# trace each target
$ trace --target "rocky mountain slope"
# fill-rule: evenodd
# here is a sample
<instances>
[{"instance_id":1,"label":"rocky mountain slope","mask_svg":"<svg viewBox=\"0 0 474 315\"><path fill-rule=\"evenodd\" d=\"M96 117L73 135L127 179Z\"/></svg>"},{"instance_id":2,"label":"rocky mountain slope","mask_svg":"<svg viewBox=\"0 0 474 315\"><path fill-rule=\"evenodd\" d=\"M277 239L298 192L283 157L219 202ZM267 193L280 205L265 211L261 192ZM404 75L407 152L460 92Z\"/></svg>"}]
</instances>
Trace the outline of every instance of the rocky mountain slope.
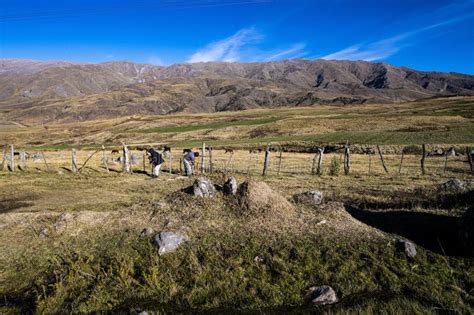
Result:
<instances>
[{"instance_id":1,"label":"rocky mountain slope","mask_svg":"<svg viewBox=\"0 0 474 315\"><path fill-rule=\"evenodd\" d=\"M328 104L388 103L408 101L437 96L462 95L474 95L474 76L452 73L423 72L401 67L395 67L387 64L358 61L298 60L258 63L226 63L216 62L172 65L167 67L121 62L111 62L99 64L72 64L55 62L43 64L3 59L0 63L0 111L12 120L23 121L66 121L87 120L138 114L165 114L177 112L200 112L231 111L262 107L301 106Z\"/></svg>"}]
</instances>

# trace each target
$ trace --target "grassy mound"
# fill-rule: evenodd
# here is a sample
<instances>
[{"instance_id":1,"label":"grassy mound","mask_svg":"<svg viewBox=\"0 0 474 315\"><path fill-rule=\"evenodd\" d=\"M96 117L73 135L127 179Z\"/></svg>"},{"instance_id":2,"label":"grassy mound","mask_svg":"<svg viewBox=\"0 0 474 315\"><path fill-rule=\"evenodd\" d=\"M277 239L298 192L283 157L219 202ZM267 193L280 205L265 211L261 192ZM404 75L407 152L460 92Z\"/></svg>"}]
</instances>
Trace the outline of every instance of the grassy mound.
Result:
<instances>
[{"instance_id":1,"label":"grassy mound","mask_svg":"<svg viewBox=\"0 0 474 315\"><path fill-rule=\"evenodd\" d=\"M242 183L237 191L238 201L241 208L241 214L246 215L269 215L286 216L295 212L295 207L282 196L272 190L265 182L251 181L247 181Z\"/></svg>"}]
</instances>

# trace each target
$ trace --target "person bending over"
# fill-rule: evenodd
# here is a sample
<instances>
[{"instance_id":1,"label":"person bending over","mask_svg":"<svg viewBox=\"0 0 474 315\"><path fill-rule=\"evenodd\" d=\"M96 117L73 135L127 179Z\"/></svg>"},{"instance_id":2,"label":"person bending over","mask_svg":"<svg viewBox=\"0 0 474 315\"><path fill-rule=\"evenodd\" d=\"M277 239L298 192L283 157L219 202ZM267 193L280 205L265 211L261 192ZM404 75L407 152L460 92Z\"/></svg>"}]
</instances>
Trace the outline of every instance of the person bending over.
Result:
<instances>
[{"instance_id":1,"label":"person bending over","mask_svg":"<svg viewBox=\"0 0 474 315\"><path fill-rule=\"evenodd\" d=\"M156 178L159 177L161 165L162 165L164 161L161 153L152 148L151 147L148 151L150 164L152 165L152 177Z\"/></svg>"},{"instance_id":2,"label":"person bending over","mask_svg":"<svg viewBox=\"0 0 474 315\"><path fill-rule=\"evenodd\" d=\"M186 149L182 152L184 153L183 160L184 168L186 177L187 176L192 176L193 174L193 169L195 157L194 152L190 149Z\"/></svg>"}]
</instances>

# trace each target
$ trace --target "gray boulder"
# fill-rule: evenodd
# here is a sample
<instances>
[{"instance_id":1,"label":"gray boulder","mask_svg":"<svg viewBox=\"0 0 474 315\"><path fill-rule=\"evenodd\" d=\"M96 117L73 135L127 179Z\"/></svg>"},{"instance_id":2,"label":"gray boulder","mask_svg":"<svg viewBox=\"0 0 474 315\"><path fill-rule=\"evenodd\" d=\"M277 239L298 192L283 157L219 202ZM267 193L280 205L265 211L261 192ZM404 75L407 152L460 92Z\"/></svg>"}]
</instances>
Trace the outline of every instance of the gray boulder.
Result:
<instances>
[{"instance_id":1,"label":"gray boulder","mask_svg":"<svg viewBox=\"0 0 474 315\"><path fill-rule=\"evenodd\" d=\"M213 183L208 179L204 178L199 178L194 181L192 188L192 191L195 196L204 197L214 197L216 193L216 190Z\"/></svg>"},{"instance_id":2,"label":"gray boulder","mask_svg":"<svg viewBox=\"0 0 474 315\"><path fill-rule=\"evenodd\" d=\"M466 183L456 178L450 180L440 185L440 190L446 193L461 193L465 191L466 191L467 187Z\"/></svg>"},{"instance_id":3,"label":"gray boulder","mask_svg":"<svg viewBox=\"0 0 474 315\"><path fill-rule=\"evenodd\" d=\"M43 239L47 237L48 235L49 237L49 232L48 228L44 227L42 228L41 228L38 234L38 237L41 239Z\"/></svg>"},{"instance_id":4,"label":"gray boulder","mask_svg":"<svg viewBox=\"0 0 474 315\"><path fill-rule=\"evenodd\" d=\"M228 180L224 183L223 188L223 193L226 195L236 195L238 186L236 179L232 176L233 177L229 177Z\"/></svg>"},{"instance_id":5,"label":"gray boulder","mask_svg":"<svg viewBox=\"0 0 474 315\"><path fill-rule=\"evenodd\" d=\"M166 231L164 231L155 235L154 239L156 244L159 248L159 255L163 255L168 253L173 252L184 242L188 241L189 239L187 235L183 233Z\"/></svg>"},{"instance_id":6,"label":"gray boulder","mask_svg":"<svg viewBox=\"0 0 474 315\"><path fill-rule=\"evenodd\" d=\"M334 289L327 285L321 286L316 286L309 288L308 292L306 293L305 300L307 304L318 305L325 305L337 303L338 299Z\"/></svg>"},{"instance_id":7,"label":"gray boulder","mask_svg":"<svg viewBox=\"0 0 474 315\"><path fill-rule=\"evenodd\" d=\"M298 203L301 203L311 205L320 205L322 202L323 196L322 192L318 191L308 191L303 193L295 194L293 197L294 201Z\"/></svg>"},{"instance_id":8,"label":"gray boulder","mask_svg":"<svg viewBox=\"0 0 474 315\"><path fill-rule=\"evenodd\" d=\"M417 253L415 244L412 242L408 240L402 240L397 240L395 244L397 250L405 252L405 253L409 258L413 258L415 257Z\"/></svg>"}]
</instances>

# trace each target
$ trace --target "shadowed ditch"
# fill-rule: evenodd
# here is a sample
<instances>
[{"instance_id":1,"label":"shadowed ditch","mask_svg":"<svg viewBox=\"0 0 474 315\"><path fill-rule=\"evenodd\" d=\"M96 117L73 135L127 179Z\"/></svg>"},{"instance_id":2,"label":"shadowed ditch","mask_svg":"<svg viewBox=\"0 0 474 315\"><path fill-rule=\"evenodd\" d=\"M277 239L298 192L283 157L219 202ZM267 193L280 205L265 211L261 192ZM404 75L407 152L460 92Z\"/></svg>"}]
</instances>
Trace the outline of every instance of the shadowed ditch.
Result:
<instances>
[{"instance_id":1,"label":"shadowed ditch","mask_svg":"<svg viewBox=\"0 0 474 315\"><path fill-rule=\"evenodd\" d=\"M363 210L353 205L349 205L345 208L353 217L369 225L388 233L393 233L409 239L429 250L443 255L454 256L466 256L458 237L459 219L455 217L437 214L405 211L377 211Z\"/></svg>"}]
</instances>

